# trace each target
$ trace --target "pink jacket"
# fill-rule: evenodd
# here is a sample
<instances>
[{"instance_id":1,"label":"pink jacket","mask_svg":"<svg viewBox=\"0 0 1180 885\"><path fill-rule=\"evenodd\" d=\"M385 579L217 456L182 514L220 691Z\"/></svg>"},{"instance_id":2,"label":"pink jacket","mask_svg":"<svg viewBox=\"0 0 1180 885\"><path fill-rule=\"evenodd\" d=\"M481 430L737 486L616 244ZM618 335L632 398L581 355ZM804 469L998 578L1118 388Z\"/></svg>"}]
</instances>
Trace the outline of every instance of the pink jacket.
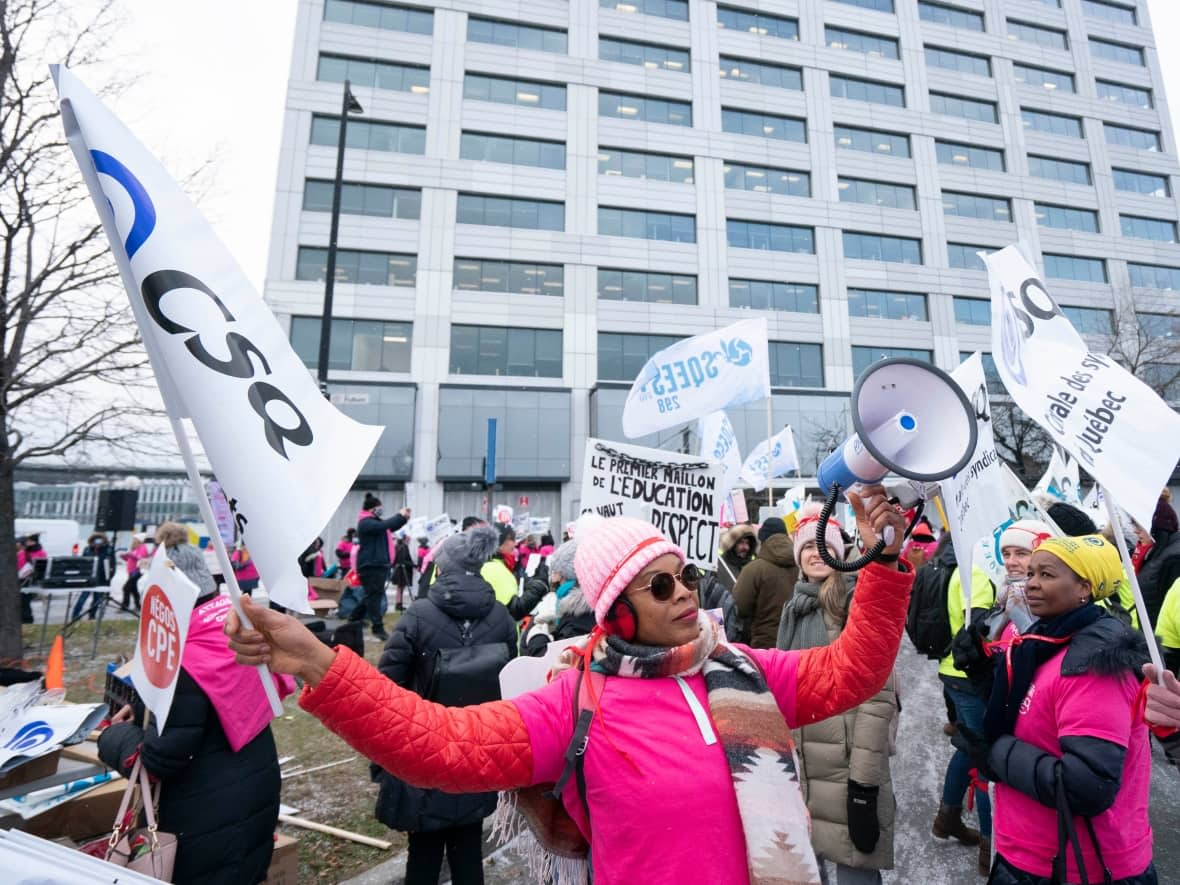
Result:
<instances>
[{"instance_id":1,"label":"pink jacket","mask_svg":"<svg viewBox=\"0 0 1180 885\"><path fill-rule=\"evenodd\" d=\"M259 579L260 576L252 556L243 561L242 553L240 549L234 551L231 555L231 560L237 580L242 581Z\"/></svg>"},{"instance_id":2,"label":"pink jacket","mask_svg":"<svg viewBox=\"0 0 1180 885\"><path fill-rule=\"evenodd\" d=\"M128 575L132 575L138 572L142 571L142 563L147 560L150 560L153 554L146 543L142 542L122 555L127 567Z\"/></svg>"}]
</instances>

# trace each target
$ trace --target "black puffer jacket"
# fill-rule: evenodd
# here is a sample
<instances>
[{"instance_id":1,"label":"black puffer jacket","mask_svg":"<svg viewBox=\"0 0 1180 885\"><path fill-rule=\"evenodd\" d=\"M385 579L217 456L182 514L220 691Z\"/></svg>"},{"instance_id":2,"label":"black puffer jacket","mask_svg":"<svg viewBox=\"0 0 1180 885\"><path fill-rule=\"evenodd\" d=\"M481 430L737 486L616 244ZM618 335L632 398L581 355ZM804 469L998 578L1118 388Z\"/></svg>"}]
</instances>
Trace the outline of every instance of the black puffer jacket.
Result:
<instances>
[{"instance_id":1,"label":"black puffer jacket","mask_svg":"<svg viewBox=\"0 0 1180 885\"><path fill-rule=\"evenodd\" d=\"M178 842L173 883L224 883L228 885L250 885L264 880L270 863L279 808L281 782L274 739L269 726L236 753L232 751L211 701L182 667L163 736L157 732L154 718L146 731L130 723L113 724L101 734L98 744L100 759L126 776L132 766L123 764L142 745L143 761L149 773L162 781L159 814L159 829L176 834Z\"/></svg>"},{"instance_id":2,"label":"black puffer jacket","mask_svg":"<svg viewBox=\"0 0 1180 885\"><path fill-rule=\"evenodd\" d=\"M1165 596L1172 585L1180 575L1180 532L1153 531L1154 544L1146 555L1138 572L1138 580L1152 624L1156 624Z\"/></svg>"},{"instance_id":3,"label":"black puffer jacket","mask_svg":"<svg viewBox=\"0 0 1180 885\"><path fill-rule=\"evenodd\" d=\"M357 538L358 548L354 556L354 565L358 570L369 567L387 567L391 565L387 531L396 531L404 526L408 519L399 513L386 519L381 519L371 516L360 519L357 526Z\"/></svg>"},{"instance_id":4,"label":"black puffer jacket","mask_svg":"<svg viewBox=\"0 0 1180 885\"><path fill-rule=\"evenodd\" d=\"M436 654L439 649L462 647L463 622L470 622L470 645L504 642L508 646L510 658L516 655L517 632L515 623L505 607L497 603L491 586L478 575L459 573L441 576L430 588L427 598L416 600L402 617L390 638L379 662L379 670L399 685L425 697L431 683ZM413 787L373 766L374 780L381 784L375 811L376 818L390 828L410 832L427 832L474 823L491 814L496 807L496 793L453 794Z\"/></svg>"}]
</instances>

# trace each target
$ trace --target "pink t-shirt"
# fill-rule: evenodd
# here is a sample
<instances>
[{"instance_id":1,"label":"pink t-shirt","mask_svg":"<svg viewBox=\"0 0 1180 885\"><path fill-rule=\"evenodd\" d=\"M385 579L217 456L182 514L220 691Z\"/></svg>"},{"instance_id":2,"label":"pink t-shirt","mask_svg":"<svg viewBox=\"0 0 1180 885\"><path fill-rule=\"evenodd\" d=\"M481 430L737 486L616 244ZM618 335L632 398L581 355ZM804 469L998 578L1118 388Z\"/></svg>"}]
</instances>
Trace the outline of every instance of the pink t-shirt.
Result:
<instances>
[{"instance_id":1,"label":"pink t-shirt","mask_svg":"<svg viewBox=\"0 0 1180 885\"><path fill-rule=\"evenodd\" d=\"M642 879L645 885L668 885L702 881L702 870L707 870L707 881L735 885L749 881L744 834L729 770L720 741L707 746L680 687L673 678L647 679L619 677L595 682L603 687L599 707L604 721L592 724L584 765L593 834L592 853L595 885L622 885ZM568 670L544 689L514 698L532 744L535 783L554 783L564 769L564 754L573 731L572 699L577 672ZM747 650L758 663L789 725L796 724L795 683L799 652ZM573 777L561 799L583 833L589 832ZM704 709L708 710L704 679L700 674L684 679Z\"/></svg>"},{"instance_id":2,"label":"pink t-shirt","mask_svg":"<svg viewBox=\"0 0 1180 885\"><path fill-rule=\"evenodd\" d=\"M1147 727L1141 722L1132 723L1132 707L1139 687L1132 674L1108 675L1090 674L1061 677L1065 648L1038 669L1018 716L1014 736L1058 757L1062 755L1059 737L1086 736L1107 740L1127 748L1120 787L1113 806L1092 820L1103 858L1115 880L1140 875L1152 860L1152 831L1148 816L1151 761ZM1057 847L1057 811L1004 784L997 784L994 827L997 851L1018 868L1038 876L1049 876ZM1103 871L1082 818L1074 816L1089 881L1101 881ZM1068 851L1068 881L1080 881L1072 847Z\"/></svg>"}]
</instances>

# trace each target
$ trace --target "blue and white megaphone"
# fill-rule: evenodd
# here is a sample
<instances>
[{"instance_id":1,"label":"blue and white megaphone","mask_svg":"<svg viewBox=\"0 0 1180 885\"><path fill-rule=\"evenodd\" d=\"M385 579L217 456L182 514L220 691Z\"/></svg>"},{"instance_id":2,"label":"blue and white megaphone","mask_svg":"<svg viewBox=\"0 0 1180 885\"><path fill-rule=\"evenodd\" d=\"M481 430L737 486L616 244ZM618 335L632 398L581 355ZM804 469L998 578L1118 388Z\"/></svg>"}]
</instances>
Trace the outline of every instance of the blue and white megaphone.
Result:
<instances>
[{"instance_id":1,"label":"blue and white megaphone","mask_svg":"<svg viewBox=\"0 0 1180 885\"><path fill-rule=\"evenodd\" d=\"M933 483L955 474L969 462L977 443L976 413L962 390L947 373L928 363L909 358L890 358L875 362L858 378L851 399L851 415L855 433L827 457L818 469L817 480L826 501L816 531L816 549L828 566L840 571L857 571L878 557L892 537L879 538L873 548L852 562L841 562L830 555L823 540L827 522L836 503L844 491L879 482L892 472L916 483Z\"/></svg>"}]
</instances>

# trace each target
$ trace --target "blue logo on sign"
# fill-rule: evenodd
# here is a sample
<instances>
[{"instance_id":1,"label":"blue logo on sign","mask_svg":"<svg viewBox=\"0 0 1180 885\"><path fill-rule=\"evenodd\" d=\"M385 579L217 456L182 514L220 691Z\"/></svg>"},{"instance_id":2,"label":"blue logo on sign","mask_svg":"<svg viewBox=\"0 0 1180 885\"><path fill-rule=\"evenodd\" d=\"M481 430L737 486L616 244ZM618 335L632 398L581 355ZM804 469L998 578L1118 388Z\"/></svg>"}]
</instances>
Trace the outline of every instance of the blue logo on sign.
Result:
<instances>
[{"instance_id":1,"label":"blue logo on sign","mask_svg":"<svg viewBox=\"0 0 1180 885\"><path fill-rule=\"evenodd\" d=\"M737 367L744 367L752 361L753 355L753 349L749 343L742 339L734 339L727 342L721 341L722 353L726 360Z\"/></svg>"},{"instance_id":2,"label":"blue logo on sign","mask_svg":"<svg viewBox=\"0 0 1180 885\"><path fill-rule=\"evenodd\" d=\"M124 245L129 259L133 256L153 232L157 219L156 210L146 190L132 172L116 158L100 150L91 150L91 156L97 171L117 181L126 191L132 202L134 210L133 222L127 233Z\"/></svg>"},{"instance_id":3,"label":"blue logo on sign","mask_svg":"<svg viewBox=\"0 0 1180 885\"><path fill-rule=\"evenodd\" d=\"M14 734L4 746L4 748L22 753L27 752L45 743L51 739L55 731L46 722L39 719L25 724Z\"/></svg>"}]
</instances>

